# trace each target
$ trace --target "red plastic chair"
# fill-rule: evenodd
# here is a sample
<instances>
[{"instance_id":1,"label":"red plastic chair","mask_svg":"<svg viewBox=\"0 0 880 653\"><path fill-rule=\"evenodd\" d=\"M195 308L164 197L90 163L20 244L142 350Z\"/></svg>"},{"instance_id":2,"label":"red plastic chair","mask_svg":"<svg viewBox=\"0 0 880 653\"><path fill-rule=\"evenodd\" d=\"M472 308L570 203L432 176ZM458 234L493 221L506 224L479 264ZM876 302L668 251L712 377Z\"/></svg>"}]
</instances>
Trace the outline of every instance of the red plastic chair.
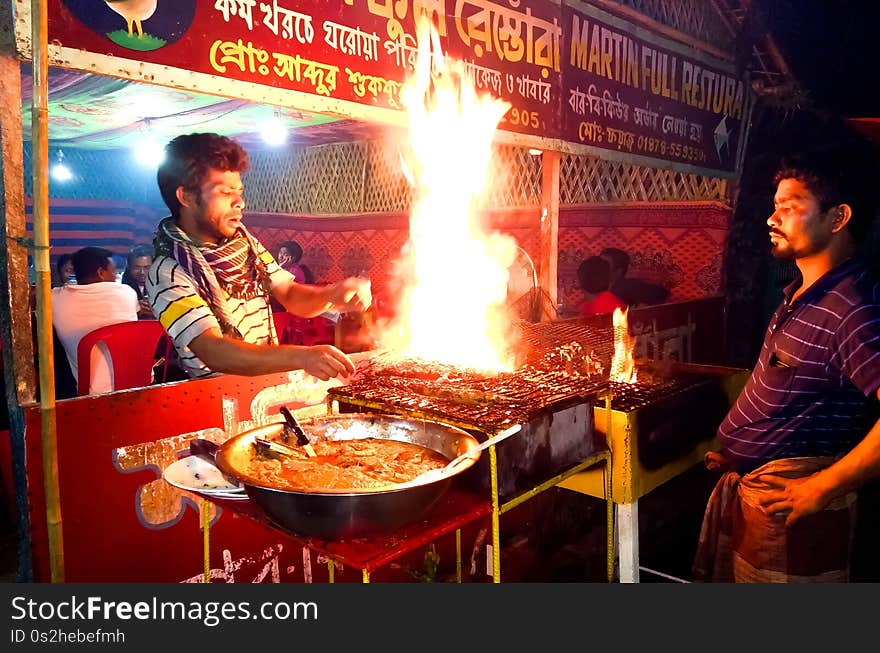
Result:
<instances>
[{"instance_id":1,"label":"red plastic chair","mask_svg":"<svg viewBox=\"0 0 880 653\"><path fill-rule=\"evenodd\" d=\"M140 320L105 326L89 332L80 340L77 350L78 376L78 395L89 395L91 372L90 366L91 351L99 342L103 342L111 357L114 390L142 387L152 384L152 370L156 360L156 353L160 340L165 339L165 356L166 362L171 352L172 343L158 320Z\"/></svg>"},{"instance_id":2,"label":"red plastic chair","mask_svg":"<svg viewBox=\"0 0 880 653\"><path fill-rule=\"evenodd\" d=\"M309 346L319 344L335 344L335 324L326 318L319 316L312 318L305 318L283 311L273 313L276 332L280 344L288 344Z\"/></svg>"},{"instance_id":3,"label":"red plastic chair","mask_svg":"<svg viewBox=\"0 0 880 653\"><path fill-rule=\"evenodd\" d=\"M292 324L295 316L283 310L281 311L277 311L272 314L273 316L274 325L279 344L291 344L287 339L289 336L288 330Z\"/></svg>"}]
</instances>

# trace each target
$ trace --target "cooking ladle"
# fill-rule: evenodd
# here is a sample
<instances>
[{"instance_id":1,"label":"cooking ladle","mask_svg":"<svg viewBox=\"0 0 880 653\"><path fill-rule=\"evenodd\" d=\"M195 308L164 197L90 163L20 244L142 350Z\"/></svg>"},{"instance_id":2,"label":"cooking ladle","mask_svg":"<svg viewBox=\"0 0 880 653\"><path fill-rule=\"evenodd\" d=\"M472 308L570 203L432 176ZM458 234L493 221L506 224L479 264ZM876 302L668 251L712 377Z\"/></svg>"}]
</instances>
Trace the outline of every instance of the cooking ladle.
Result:
<instances>
[{"instance_id":1,"label":"cooking ladle","mask_svg":"<svg viewBox=\"0 0 880 653\"><path fill-rule=\"evenodd\" d=\"M285 420L286 426L282 436L286 441L288 438L288 429L294 433L298 443L303 449L309 457L316 457L316 453L306 434L292 413L284 405L279 409Z\"/></svg>"},{"instance_id":2,"label":"cooking ladle","mask_svg":"<svg viewBox=\"0 0 880 653\"><path fill-rule=\"evenodd\" d=\"M462 462L467 459L473 458L475 454L489 447L498 443L519 432L522 428L522 424L516 424L489 438L475 447L461 454L449 461L445 467L437 469L432 469L422 473L410 481L396 486L397 487L421 484L427 481L436 480L444 476Z\"/></svg>"}]
</instances>

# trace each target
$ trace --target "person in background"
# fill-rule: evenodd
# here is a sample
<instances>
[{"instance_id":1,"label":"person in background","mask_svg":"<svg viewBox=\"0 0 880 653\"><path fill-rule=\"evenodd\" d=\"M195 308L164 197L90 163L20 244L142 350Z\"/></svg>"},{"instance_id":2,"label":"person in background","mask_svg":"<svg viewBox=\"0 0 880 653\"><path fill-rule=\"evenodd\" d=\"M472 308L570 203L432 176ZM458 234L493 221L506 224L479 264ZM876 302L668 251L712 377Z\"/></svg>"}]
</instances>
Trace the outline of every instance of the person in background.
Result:
<instances>
[{"instance_id":1,"label":"person in background","mask_svg":"<svg viewBox=\"0 0 880 653\"><path fill-rule=\"evenodd\" d=\"M611 265L611 277L610 290L628 306L633 307L663 303L667 301L670 293L668 289L658 284L639 278L627 277L630 263L630 255L619 248L608 247L603 249L599 254Z\"/></svg>"},{"instance_id":2,"label":"person in background","mask_svg":"<svg viewBox=\"0 0 880 653\"><path fill-rule=\"evenodd\" d=\"M302 247L295 241L285 241L280 244L277 251L276 260L280 267L293 275L296 283L313 283L313 279L311 273L305 265L301 263L303 252Z\"/></svg>"},{"instance_id":3,"label":"person in background","mask_svg":"<svg viewBox=\"0 0 880 653\"><path fill-rule=\"evenodd\" d=\"M580 265L577 272L579 284L586 298L579 308L579 315L585 317L600 314L613 313L615 308L626 309L626 304L612 292L609 289L611 278L611 267L607 261L599 256L593 256L584 260Z\"/></svg>"},{"instance_id":4,"label":"person in background","mask_svg":"<svg viewBox=\"0 0 880 653\"><path fill-rule=\"evenodd\" d=\"M77 283L65 285L52 290L52 318L53 326L64 348L74 379L78 376L77 348L82 337L95 329L113 324L137 320L137 298L133 289L128 286L115 282L116 273L111 252L103 248L85 247L72 254L72 261ZM108 352L99 345L92 350L90 365L91 373L90 394L108 392L113 390L112 368Z\"/></svg>"},{"instance_id":5,"label":"person in background","mask_svg":"<svg viewBox=\"0 0 880 653\"><path fill-rule=\"evenodd\" d=\"M370 282L352 277L331 285L317 286L297 283L292 274L283 269L243 224L243 187L240 174L248 168L248 155L236 141L213 133L194 133L177 137L166 145L164 161L157 170L158 186L171 215L160 222L154 243L156 256L148 274L146 287L153 311L176 345L179 362L192 379L215 373L254 375L300 369L323 380L353 373L356 367L348 356L332 345L298 346L277 344L269 297L277 299L289 312L309 318L335 308L341 311L363 311L371 305Z\"/></svg>"},{"instance_id":6,"label":"person in background","mask_svg":"<svg viewBox=\"0 0 880 653\"><path fill-rule=\"evenodd\" d=\"M56 265L55 264L56 279L54 280L53 287L60 287L72 282L75 283L73 263L71 254L63 254L57 258Z\"/></svg>"},{"instance_id":7,"label":"person in background","mask_svg":"<svg viewBox=\"0 0 880 653\"><path fill-rule=\"evenodd\" d=\"M153 261L153 248L149 245L137 245L130 250L127 256L127 265L120 282L133 288L136 292L139 304L138 319L155 319L152 310L149 299L146 294L146 283L147 273Z\"/></svg>"},{"instance_id":8,"label":"person in background","mask_svg":"<svg viewBox=\"0 0 880 653\"><path fill-rule=\"evenodd\" d=\"M727 582L838 582L849 581L858 489L880 475L880 424L877 401L880 397L880 281L855 249L872 214L860 194L859 174L865 166L853 164L851 156L818 152L785 161L775 176L774 211L767 221L773 257L795 261L799 273L784 290L784 298L771 319L758 360L749 380L717 431L722 450L706 454L706 467L723 472L707 504L693 570L697 580Z\"/></svg>"}]
</instances>

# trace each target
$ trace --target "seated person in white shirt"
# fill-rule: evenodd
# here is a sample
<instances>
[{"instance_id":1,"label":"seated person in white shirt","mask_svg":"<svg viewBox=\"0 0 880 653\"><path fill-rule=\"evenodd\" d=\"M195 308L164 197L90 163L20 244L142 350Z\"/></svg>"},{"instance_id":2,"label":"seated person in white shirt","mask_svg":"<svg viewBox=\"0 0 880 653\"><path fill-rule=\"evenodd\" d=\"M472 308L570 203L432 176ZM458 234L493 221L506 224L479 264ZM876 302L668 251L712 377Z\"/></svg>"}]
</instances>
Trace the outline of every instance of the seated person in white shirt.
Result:
<instances>
[{"instance_id":1,"label":"seated person in white shirt","mask_svg":"<svg viewBox=\"0 0 880 653\"><path fill-rule=\"evenodd\" d=\"M55 330L64 347L74 379L78 374L77 347L83 336L97 328L138 319L138 304L137 295L131 287L115 282L115 266L112 261L112 252L98 247L84 247L73 254L73 263L77 284L55 288L52 292L52 319ZM90 362L90 394L113 391L112 369L109 352L100 344L92 350Z\"/></svg>"}]
</instances>

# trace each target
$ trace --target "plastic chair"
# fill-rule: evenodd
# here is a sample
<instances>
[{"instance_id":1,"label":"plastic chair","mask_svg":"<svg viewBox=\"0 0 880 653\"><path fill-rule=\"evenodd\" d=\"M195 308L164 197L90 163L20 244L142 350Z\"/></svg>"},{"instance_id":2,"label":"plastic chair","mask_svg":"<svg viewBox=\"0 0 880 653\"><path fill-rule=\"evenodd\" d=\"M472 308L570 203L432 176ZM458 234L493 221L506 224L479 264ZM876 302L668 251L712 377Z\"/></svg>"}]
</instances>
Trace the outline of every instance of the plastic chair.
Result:
<instances>
[{"instance_id":1,"label":"plastic chair","mask_svg":"<svg viewBox=\"0 0 880 653\"><path fill-rule=\"evenodd\" d=\"M288 344L309 346L319 344L335 344L335 324L330 320L321 316L310 318L300 317L284 311L272 313L276 331L280 344Z\"/></svg>"},{"instance_id":2,"label":"plastic chair","mask_svg":"<svg viewBox=\"0 0 880 653\"><path fill-rule=\"evenodd\" d=\"M272 314L276 333L279 344L290 344L287 338L289 337L288 329L292 324L295 316L283 310L281 311L277 311Z\"/></svg>"},{"instance_id":3,"label":"plastic chair","mask_svg":"<svg viewBox=\"0 0 880 653\"><path fill-rule=\"evenodd\" d=\"M91 372L90 365L91 351L99 342L105 345L110 355L113 374L113 389L117 390L147 386L152 383L152 371L156 360L155 356L160 340L165 339L165 357L167 361L173 344L158 320L139 320L101 327L86 334L80 341L77 348L78 380L78 395L89 395Z\"/></svg>"}]
</instances>

